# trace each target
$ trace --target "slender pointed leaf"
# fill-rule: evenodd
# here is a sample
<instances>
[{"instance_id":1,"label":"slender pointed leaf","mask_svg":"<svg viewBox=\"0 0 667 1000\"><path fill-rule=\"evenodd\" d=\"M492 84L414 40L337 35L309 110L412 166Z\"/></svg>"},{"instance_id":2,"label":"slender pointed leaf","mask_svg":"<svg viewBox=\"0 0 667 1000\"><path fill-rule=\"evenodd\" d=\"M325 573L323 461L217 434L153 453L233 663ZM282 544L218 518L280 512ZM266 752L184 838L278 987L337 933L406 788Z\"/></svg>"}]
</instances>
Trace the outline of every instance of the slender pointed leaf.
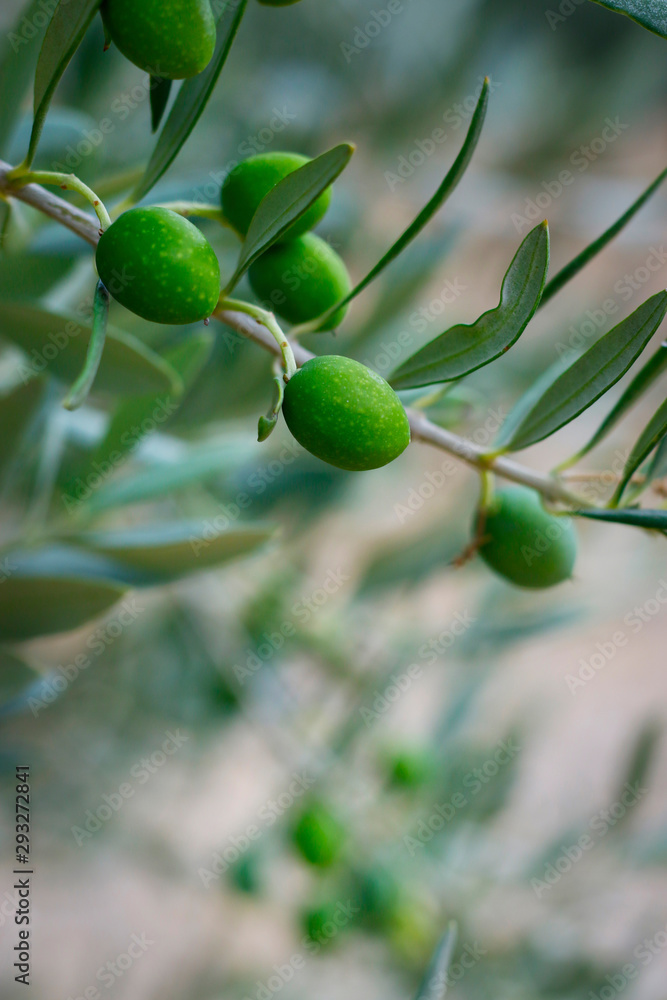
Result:
<instances>
[{"instance_id":1,"label":"slender pointed leaf","mask_svg":"<svg viewBox=\"0 0 667 1000\"><path fill-rule=\"evenodd\" d=\"M169 79L151 76L150 83L151 127L153 134L157 131L168 103L173 81Z\"/></svg>"},{"instance_id":2,"label":"slender pointed leaf","mask_svg":"<svg viewBox=\"0 0 667 1000\"><path fill-rule=\"evenodd\" d=\"M56 88L65 70L101 5L102 0L59 0L47 29L40 52L35 74L34 99L34 117L33 128L30 140L30 161L34 155L50 103Z\"/></svg>"},{"instance_id":3,"label":"slender pointed leaf","mask_svg":"<svg viewBox=\"0 0 667 1000\"><path fill-rule=\"evenodd\" d=\"M620 481L614 494L614 502L618 502L631 478L636 471L667 433L667 401L665 401L650 420L632 449L627 461Z\"/></svg>"},{"instance_id":4,"label":"slender pointed leaf","mask_svg":"<svg viewBox=\"0 0 667 1000\"><path fill-rule=\"evenodd\" d=\"M44 0L33 0L30 4L20 11L20 16L12 31L7 32L0 67L0 152L6 157L9 143L15 131L22 107L24 97L27 93L33 78L44 32L44 26L38 28L34 23L34 16L39 10L41 19L44 7ZM35 36L27 40L22 33L25 20L34 26Z\"/></svg>"},{"instance_id":5,"label":"slender pointed leaf","mask_svg":"<svg viewBox=\"0 0 667 1000\"><path fill-rule=\"evenodd\" d=\"M69 631L102 614L121 598L127 588L111 582L86 578L69 578L61 576L21 576L12 573L0 586L0 641L21 641L39 636Z\"/></svg>"},{"instance_id":6,"label":"slender pointed leaf","mask_svg":"<svg viewBox=\"0 0 667 1000\"><path fill-rule=\"evenodd\" d=\"M447 991L447 973L452 960L457 938L457 928L456 923L452 921L437 946L415 996L415 1000L442 1000Z\"/></svg>"},{"instance_id":7,"label":"slender pointed leaf","mask_svg":"<svg viewBox=\"0 0 667 1000\"><path fill-rule=\"evenodd\" d=\"M422 348L400 366L390 379L391 386L401 390L459 378L489 363L502 355L517 341L537 309L547 273L549 257L549 235L546 223L541 223L526 236L511 263L503 280L499 305L481 316L474 324L454 326Z\"/></svg>"},{"instance_id":8,"label":"slender pointed leaf","mask_svg":"<svg viewBox=\"0 0 667 1000\"><path fill-rule=\"evenodd\" d=\"M217 23L217 38L215 52L208 66L197 76L183 83L159 137L145 172L133 194L134 201L138 201L147 194L175 159L197 123L214 89L227 57L244 13L247 0L226 0Z\"/></svg>"},{"instance_id":9,"label":"slender pointed leaf","mask_svg":"<svg viewBox=\"0 0 667 1000\"><path fill-rule=\"evenodd\" d=\"M663 439L658 447L655 455L647 471L647 483L667 477L667 439Z\"/></svg>"},{"instance_id":10,"label":"slender pointed leaf","mask_svg":"<svg viewBox=\"0 0 667 1000\"><path fill-rule=\"evenodd\" d=\"M593 0L597 3L609 9L627 16L649 30L667 39L667 7L664 0Z\"/></svg>"},{"instance_id":11,"label":"slender pointed leaf","mask_svg":"<svg viewBox=\"0 0 667 1000\"><path fill-rule=\"evenodd\" d=\"M554 382L526 415L506 445L506 450L519 450L545 438L575 418L599 398L621 378L639 356L661 323L667 311L667 292L663 291L651 297L629 316L596 342L561 375Z\"/></svg>"},{"instance_id":12,"label":"slender pointed leaf","mask_svg":"<svg viewBox=\"0 0 667 1000\"><path fill-rule=\"evenodd\" d=\"M667 533L667 510L639 508L622 508L620 509L587 509L570 512L578 516L592 519L624 524L650 530L656 530Z\"/></svg>"},{"instance_id":13,"label":"slender pointed leaf","mask_svg":"<svg viewBox=\"0 0 667 1000\"><path fill-rule=\"evenodd\" d=\"M260 203L252 219L241 250L236 270L226 289L230 291L253 262L282 236L314 203L346 167L355 149L351 144L340 144L287 175L267 193Z\"/></svg>"},{"instance_id":14,"label":"slender pointed leaf","mask_svg":"<svg viewBox=\"0 0 667 1000\"><path fill-rule=\"evenodd\" d=\"M0 469L1 471L14 455L22 439L42 400L44 391L44 380L32 379L26 383L18 385L12 388L7 394L0 397Z\"/></svg>"},{"instance_id":15,"label":"slender pointed leaf","mask_svg":"<svg viewBox=\"0 0 667 1000\"><path fill-rule=\"evenodd\" d=\"M500 450L504 449L523 420L547 389L560 375L570 363L564 356L560 356L556 361L545 370L517 401L502 424L494 441L493 450Z\"/></svg>"},{"instance_id":16,"label":"slender pointed leaf","mask_svg":"<svg viewBox=\"0 0 667 1000\"><path fill-rule=\"evenodd\" d=\"M63 408L70 410L74 410L80 407L87 398L91 389L99 368L105 345L109 314L110 296L108 291L102 282L98 280L94 298L92 328L83 369L71 388L63 402Z\"/></svg>"},{"instance_id":17,"label":"slender pointed leaf","mask_svg":"<svg viewBox=\"0 0 667 1000\"><path fill-rule=\"evenodd\" d=\"M587 443L576 455L571 464L585 456L611 431L634 404L650 387L667 368L667 342L664 342L639 371L600 426Z\"/></svg>"},{"instance_id":18,"label":"slender pointed leaf","mask_svg":"<svg viewBox=\"0 0 667 1000\"><path fill-rule=\"evenodd\" d=\"M356 297L399 256L408 244L418 235L451 195L464 175L469 165L479 140L487 111L490 85L489 79L485 78L477 104L463 145L455 161L435 194L411 224L381 259L351 292L310 324L303 325L316 330L323 330L327 328L323 325L328 317L333 316L338 310Z\"/></svg>"},{"instance_id":19,"label":"slender pointed leaf","mask_svg":"<svg viewBox=\"0 0 667 1000\"><path fill-rule=\"evenodd\" d=\"M28 359L19 368L25 382L45 370L66 382L72 382L83 368L91 335L90 327L71 319L22 303L1 302L0 307L0 335L12 341L26 353ZM122 331L108 330L106 347L100 363L96 383L98 389L121 395L134 395L151 391L179 393L182 389L179 377L167 362L136 338Z\"/></svg>"},{"instance_id":20,"label":"slender pointed leaf","mask_svg":"<svg viewBox=\"0 0 667 1000\"><path fill-rule=\"evenodd\" d=\"M594 257L606 247L631 220L658 189L667 176L667 167L659 175L621 217L598 238L558 272L547 284L544 290L540 306L549 301L563 286L580 272Z\"/></svg>"}]
</instances>

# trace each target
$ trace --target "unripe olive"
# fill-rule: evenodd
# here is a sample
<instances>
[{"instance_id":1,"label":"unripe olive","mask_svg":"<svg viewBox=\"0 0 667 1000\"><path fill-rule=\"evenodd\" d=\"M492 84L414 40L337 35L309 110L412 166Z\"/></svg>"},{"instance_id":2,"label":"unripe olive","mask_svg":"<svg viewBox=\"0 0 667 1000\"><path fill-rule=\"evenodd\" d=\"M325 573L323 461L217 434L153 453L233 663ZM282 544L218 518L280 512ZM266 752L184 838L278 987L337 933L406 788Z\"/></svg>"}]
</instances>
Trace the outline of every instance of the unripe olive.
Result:
<instances>
[{"instance_id":1,"label":"unripe olive","mask_svg":"<svg viewBox=\"0 0 667 1000\"><path fill-rule=\"evenodd\" d=\"M529 588L548 588L571 578L576 557L577 547L576 533L569 519L554 516L545 510L537 493L525 487L515 486L497 491L486 513L482 530L483 539L479 551L485 562L500 575L518 586Z\"/></svg>"},{"instance_id":2,"label":"unripe olive","mask_svg":"<svg viewBox=\"0 0 667 1000\"><path fill-rule=\"evenodd\" d=\"M321 867L329 867L337 860L341 853L346 840L346 831L338 819L324 803L314 801L301 813L293 832L294 843L304 858L312 864Z\"/></svg>"},{"instance_id":3,"label":"unripe olive","mask_svg":"<svg viewBox=\"0 0 667 1000\"><path fill-rule=\"evenodd\" d=\"M221 189L221 204L224 216L243 237L247 233L251 220L264 196L279 182L288 175L309 162L309 158L298 153L278 151L253 156L238 164L227 176ZM327 210L331 201L332 191L331 185L323 192L309 209L287 231L283 239L290 239L302 234L315 227Z\"/></svg>"},{"instance_id":4,"label":"unripe olive","mask_svg":"<svg viewBox=\"0 0 667 1000\"><path fill-rule=\"evenodd\" d=\"M215 253L204 236L192 223L168 209L157 207L131 209L119 217L101 236L96 253L97 268L101 279L115 299L131 311L150 321L168 324L189 324L210 316L218 301L220 290L220 271Z\"/></svg>"},{"instance_id":5,"label":"unripe olive","mask_svg":"<svg viewBox=\"0 0 667 1000\"><path fill-rule=\"evenodd\" d=\"M183 79L195 76L207 66L213 55L216 42L216 25L209 0L104 0L102 11L106 27L112 40L125 57L139 67L155 76L168 79Z\"/></svg>"},{"instance_id":6,"label":"unripe olive","mask_svg":"<svg viewBox=\"0 0 667 1000\"><path fill-rule=\"evenodd\" d=\"M250 284L257 295L267 306L291 323L308 322L316 318L346 296L351 290L350 278L344 263L337 253L324 240L312 233L307 233L299 238L275 245L263 254L249 269ZM342 307L326 323L326 329L334 329L343 319L348 307Z\"/></svg>"},{"instance_id":7,"label":"unripe olive","mask_svg":"<svg viewBox=\"0 0 667 1000\"><path fill-rule=\"evenodd\" d=\"M418 748L404 748L394 752L389 762L390 781L394 786L404 788L417 788L428 782L437 773L437 762L433 754L429 750Z\"/></svg>"},{"instance_id":8,"label":"unripe olive","mask_svg":"<svg viewBox=\"0 0 667 1000\"><path fill-rule=\"evenodd\" d=\"M283 411L288 428L300 444L315 456L339 468L354 471L371 470L388 464L404 451L411 439L408 419L400 400L385 380L359 362L340 356L321 356L310 360L292 376L285 389Z\"/></svg>"}]
</instances>

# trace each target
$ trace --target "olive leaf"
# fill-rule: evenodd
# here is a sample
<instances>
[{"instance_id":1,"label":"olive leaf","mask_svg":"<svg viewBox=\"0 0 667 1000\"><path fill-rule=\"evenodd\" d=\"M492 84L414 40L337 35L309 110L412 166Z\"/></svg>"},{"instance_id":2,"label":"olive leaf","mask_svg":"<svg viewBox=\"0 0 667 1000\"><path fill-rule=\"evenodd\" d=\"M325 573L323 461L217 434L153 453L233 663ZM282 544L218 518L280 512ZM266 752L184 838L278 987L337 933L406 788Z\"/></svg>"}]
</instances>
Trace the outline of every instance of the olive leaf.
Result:
<instances>
[{"instance_id":1,"label":"olive leaf","mask_svg":"<svg viewBox=\"0 0 667 1000\"><path fill-rule=\"evenodd\" d=\"M667 342L664 342L642 367L623 393L617 402L587 443L567 463L559 468L569 467L577 462L599 444L641 396L645 392L651 387L656 380L667 368Z\"/></svg>"},{"instance_id":2,"label":"olive leaf","mask_svg":"<svg viewBox=\"0 0 667 1000\"><path fill-rule=\"evenodd\" d=\"M147 194L172 163L189 137L204 110L217 82L230 50L246 7L247 0L225 0L217 24L217 38L214 54L208 66L197 76L183 83L161 132L145 171L132 196L134 201L138 201Z\"/></svg>"},{"instance_id":3,"label":"olive leaf","mask_svg":"<svg viewBox=\"0 0 667 1000\"><path fill-rule=\"evenodd\" d=\"M519 450L545 438L575 418L599 398L621 378L639 356L661 323L667 311L667 292L663 291L651 297L629 316L596 342L563 373L553 383L527 413L505 446L505 450Z\"/></svg>"},{"instance_id":4,"label":"olive leaf","mask_svg":"<svg viewBox=\"0 0 667 1000\"><path fill-rule=\"evenodd\" d=\"M428 967L415 995L414 1000L442 1000L447 990L447 973L452 960L457 938L457 924L452 921L437 945Z\"/></svg>"},{"instance_id":5,"label":"olive leaf","mask_svg":"<svg viewBox=\"0 0 667 1000\"><path fill-rule=\"evenodd\" d=\"M79 375L85 363L92 329L78 321L18 302L1 302L0 307L0 335L13 342L27 354L29 359L21 368L21 374L26 380L44 371L70 383ZM177 374L167 362L136 338L122 331L108 330L106 345L99 367L96 383L98 389L122 395L134 395L151 391L178 393L183 389Z\"/></svg>"},{"instance_id":6,"label":"olive leaf","mask_svg":"<svg viewBox=\"0 0 667 1000\"><path fill-rule=\"evenodd\" d=\"M494 440L493 451L502 451L526 416L548 388L569 365L571 361L565 356L560 356L536 379L516 402L503 422Z\"/></svg>"},{"instance_id":7,"label":"olive leaf","mask_svg":"<svg viewBox=\"0 0 667 1000\"><path fill-rule=\"evenodd\" d=\"M634 473L667 434L667 402L665 400L653 416L634 445L624 467L623 474L612 499L612 504L617 504Z\"/></svg>"},{"instance_id":8,"label":"olive leaf","mask_svg":"<svg viewBox=\"0 0 667 1000\"><path fill-rule=\"evenodd\" d=\"M0 397L0 471L4 467L14 454L25 432L32 420L42 400L44 391L44 381L39 379L32 379L26 383L14 387L7 393Z\"/></svg>"},{"instance_id":9,"label":"olive leaf","mask_svg":"<svg viewBox=\"0 0 667 1000\"><path fill-rule=\"evenodd\" d=\"M299 327L301 333L326 330L325 321L350 302L369 286L373 280L385 270L419 234L451 195L466 172L478 143L487 111L490 86L490 81L488 77L484 79L478 102L474 111L464 143L457 157L440 186L432 198L382 258L348 295L314 320Z\"/></svg>"},{"instance_id":10,"label":"olive leaf","mask_svg":"<svg viewBox=\"0 0 667 1000\"><path fill-rule=\"evenodd\" d=\"M609 9L626 15L647 29L667 39L667 9L664 0L592 0Z\"/></svg>"},{"instance_id":11,"label":"olive leaf","mask_svg":"<svg viewBox=\"0 0 667 1000\"><path fill-rule=\"evenodd\" d=\"M151 75L150 80L151 131L155 133L158 129L168 102L173 82L171 79L165 79Z\"/></svg>"},{"instance_id":12,"label":"olive leaf","mask_svg":"<svg viewBox=\"0 0 667 1000\"><path fill-rule=\"evenodd\" d=\"M41 39L44 33L44 28L38 28L34 23L34 16L38 11L43 12L44 0L33 0L22 12L13 32L6 33L8 41L13 42L12 35L24 41L19 34L25 19L35 26L35 37L30 39L28 44L4 44L4 54L0 64L0 148L5 156L6 149L13 134L23 105L23 100L29 89L39 54Z\"/></svg>"},{"instance_id":13,"label":"olive leaf","mask_svg":"<svg viewBox=\"0 0 667 1000\"><path fill-rule=\"evenodd\" d=\"M615 238L659 188L667 176L667 167L658 176L620 218L613 223L606 231L559 271L547 284L544 290L540 304L540 308L547 302L569 281L574 277L601 251Z\"/></svg>"},{"instance_id":14,"label":"olive leaf","mask_svg":"<svg viewBox=\"0 0 667 1000\"><path fill-rule=\"evenodd\" d=\"M400 390L459 378L493 361L507 351L518 339L537 309L547 273L549 258L549 236L547 223L543 222L530 232L523 241L506 272L502 285L499 305L481 316L474 324L454 326L430 342L405 361L389 379L393 387Z\"/></svg>"},{"instance_id":15,"label":"olive leaf","mask_svg":"<svg viewBox=\"0 0 667 1000\"><path fill-rule=\"evenodd\" d=\"M260 202L251 221L243 243L235 272L224 290L223 295L227 295L254 261L281 237L317 200L346 167L354 151L354 145L340 144L288 174L271 189Z\"/></svg>"},{"instance_id":16,"label":"olive leaf","mask_svg":"<svg viewBox=\"0 0 667 1000\"><path fill-rule=\"evenodd\" d=\"M8 558L10 572L0 587L0 641L21 641L41 636L75 629L106 611L122 597L127 589L118 583L86 577L76 578L54 575L22 575L11 572L12 560L11 554Z\"/></svg>"},{"instance_id":17,"label":"olive leaf","mask_svg":"<svg viewBox=\"0 0 667 1000\"><path fill-rule=\"evenodd\" d=\"M0 717L12 714L19 711L25 706L27 697L32 689L41 682L41 675L31 666L13 652L7 649L0 649Z\"/></svg>"},{"instance_id":18,"label":"olive leaf","mask_svg":"<svg viewBox=\"0 0 667 1000\"><path fill-rule=\"evenodd\" d=\"M64 409L73 410L81 406L88 396L98 371L105 345L110 303L110 295L102 281L98 281L94 296L92 328L83 369L69 391L63 403Z\"/></svg>"},{"instance_id":19,"label":"olive leaf","mask_svg":"<svg viewBox=\"0 0 667 1000\"><path fill-rule=\"evenodd\" d=\"M622 508L620 509L586 509L570 511L574 515L586 518L624 524L650 530L657 530L667 534L667 510L640 508Z\"/></svg>"},{"instance_id":20,"label":"olive leaf","mask_svg":"<svg viewBox=\"0 0 667 1000\"><path fill-rule=\"evenodd\" d=\"M65 70L101 5L102 0L59 0L45 34L35 72L34 99L34 119L29 145L28 160L30 164L34 157L48 109L55 90Z\"/></svg>"}]
</instances>

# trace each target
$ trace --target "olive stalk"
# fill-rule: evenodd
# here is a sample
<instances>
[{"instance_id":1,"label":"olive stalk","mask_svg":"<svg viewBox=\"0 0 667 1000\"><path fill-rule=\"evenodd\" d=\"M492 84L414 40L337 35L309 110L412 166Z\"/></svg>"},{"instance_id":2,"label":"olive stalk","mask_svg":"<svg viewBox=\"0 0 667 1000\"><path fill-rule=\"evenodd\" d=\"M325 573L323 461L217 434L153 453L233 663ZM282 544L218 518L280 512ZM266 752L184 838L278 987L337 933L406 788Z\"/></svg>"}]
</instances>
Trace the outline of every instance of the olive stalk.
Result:
<instances>
[{"instance_id":1,"label":"olive stalk","mask_svg":"<svg viewBox=\"0 0 667 1000\"><path fill-rule=\"evenodd\" d=\"M232 228L231 224L223 213L222 209L214 204L200 202L178 201L162 203L156 206L170 210L177 214L186 218L195 217L210 219L215 221L228 228Z\"/></svg>"},{"instance_id":2,"label":"olive stalk","mask_svg":"<svg viewBox=\"0 0 667 1000\"><path fill-rule=\"evenodd\" d=\"M111 220L104 204L94 191L90 188L74 174L46 171L33 171L20 167L9 172L5 178L10 194L13 188L20 188L26 185L35 184L57 186L62 189L76 191L91 204L99 220L102 230L109 228L111 224Z\"/></svg>"},{"instance_id":3,"label":"olive stalk","mask_svg":"<svg viewBox=\"0 0 667 1000\"><path fill-rule=\"evenodd\" d=\"M213 315L219 319L219 312L239 312L250 316L267 329L276 342L282 356L286 379L289 380L296 372L298 368L292 347L277 321L273 313L260 307L238 300L221 297Z\"/></svg>"}]
</instances>

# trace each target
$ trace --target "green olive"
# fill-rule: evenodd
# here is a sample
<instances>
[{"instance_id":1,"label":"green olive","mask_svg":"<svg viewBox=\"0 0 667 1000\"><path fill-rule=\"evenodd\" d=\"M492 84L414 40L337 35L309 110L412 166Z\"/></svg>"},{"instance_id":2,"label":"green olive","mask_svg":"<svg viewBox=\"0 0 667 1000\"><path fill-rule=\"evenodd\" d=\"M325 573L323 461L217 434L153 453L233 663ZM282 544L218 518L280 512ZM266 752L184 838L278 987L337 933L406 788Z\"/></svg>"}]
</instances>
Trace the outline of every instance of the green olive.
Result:
<instances>
[{"instance_id":1,"label":"green olive","mask_svg":"<svg viewBox=\"0 0 667 1000\"><path fill-rule=\"evenodd\" d=\"M250 284L257 295L269 308L291 323L308 322L315 319L348 295L351 290L350 278L344 263L337 253L321 238L311 232L299 238L275 245L263 254L249 269ZM325 323L326 329L334 329L343 319L348 307L342 307Z\"/></svg>"},{"instance_id":2,"label":"green olive","mask_svg":"<svg viewBox=\"0 0 667 1000\"><path fill-rule=\"evenodd\" d=\"M537 493L525 487L513 486L496 492L485 515L482 530L483 540L478 551L485 562L500 575L515 585L528 588L548 588L571 578L576 557L577 547L576 533L569 519L555 516L546 511Z\"/></svg>"},{"instance_id":3,"label":"green olive","mask_svg":"<svg viewBox=\"0 0 667 1000\"><path fill-rule=\"evenodd\" d=\"M388 464L404 451L411 439L408 419L400 400L385 380L359 362L341 356L322 356L310 360L292 376L285 389L283 411L288 428L300 444L315 456L339 468L354 471L371 470Z\"/></svg>"},{"instance_id":4,"label":"green olive","mask_svg":"<svg viewBox=\"0 0 667 1000\"><path fill-rule=\"evenodd\" d=\"M433 753L427 749L417 748L402 748L394 752L389 761L389 773L391 784L396 787L407 788L417 788L422 786L432 779L437 772L437 761Z\"/></svg>"},{"instance_id":5,"label":"green olive","mask_svg":"<svg viewBox=\"0 0 667 1000\"><path fill-rule=\"evenodd\" d=\"M321 867L329 867L339 858L346 840L346 831L338 819L326 805L320 802L313 802L302 812L293 831L293 840L303 857L312 864Z\"/></svg>"},{"instance_id":6,"label":"green olive","mask_svg":"<svg viewBox=\"0 0 667 1000\"><path fill-rule=\"evenodd\" d=\"M210 0L104 0L102 11L105 24L112 40L125 57L142 69L156 77L168 79L187 79L199 74L209 63L214 53L216 41L216 27Z\"/></svg>"},{"instance_id":7,"label":"green olive","mask_svg":"<svg viewBox=\"0 0 667 1000\"><path fill-rule=\"evenodd\" d=\"M309 158L297 153L276 151L250 157L236 166L225 179L221 192L221 207L226 218L241 235L245 236L251 221L261 201L271 189L288 175L309 162ZM294 238L315 227L327 211L333 191L330 185L298 221L284 235L283 240Z\"/></svg>"},{"instance_id":8,"label":"green olive","mask_svg":"<svg viewBox=\"0 0 667 1000\"><path fill-rule=\"evenodd\" d=\"M101 279L115 299L131 311L147 320L167 324L187 324L197 322L211 315L218 301L220 290L220 271L215 253L203 235L192 223L168 209L157 207L131 209L119 217L101 237L96 252L97 268Z\"/></svg>"}]
</instances>

